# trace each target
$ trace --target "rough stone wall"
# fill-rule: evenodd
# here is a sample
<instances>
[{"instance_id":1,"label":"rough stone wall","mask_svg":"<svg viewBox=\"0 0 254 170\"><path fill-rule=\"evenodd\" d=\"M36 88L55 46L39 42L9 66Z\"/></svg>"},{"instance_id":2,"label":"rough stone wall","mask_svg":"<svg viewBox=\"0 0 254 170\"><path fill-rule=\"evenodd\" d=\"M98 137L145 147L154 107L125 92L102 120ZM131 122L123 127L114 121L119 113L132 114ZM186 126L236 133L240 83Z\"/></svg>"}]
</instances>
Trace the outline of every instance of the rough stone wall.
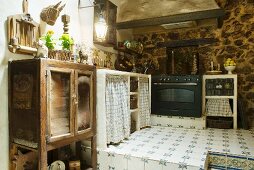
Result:
<instances>
[{"instance_id":1,"label":"rough stone wall","mask_svg":"<svg viewBox=\"0 0 254 170\"><path fill-rule=\"evenodd\" d=\"M146 45L153 45L158 42L165 41L186 39L207 38L217 38L219 42L209 45L202 46L195 49L193 49L199 53L199 64L200 72L203 73L210 69L210 62L213 61L222 65L225 59L229 57L235 59L237 64L235 72L238 74L238 96L242 97L246 104L245 110L248 116L249 124L254 129L254 11L253 13L254 5L254 0L215 0L221 8L225 9L226 14L222 28L217 29L210 27L203 28L183 29L174 30L166 32L144 34L135 36L135 39L141 41ZM154 61L155 65L158 63L158 68L159 72L162 72L162 63L165 62L166 50L164 49L158 49L154 50L148 49L145 55L147 61L149 57ZM226 73L223 67L222 70Z\"/></svg>"}]
</instances>

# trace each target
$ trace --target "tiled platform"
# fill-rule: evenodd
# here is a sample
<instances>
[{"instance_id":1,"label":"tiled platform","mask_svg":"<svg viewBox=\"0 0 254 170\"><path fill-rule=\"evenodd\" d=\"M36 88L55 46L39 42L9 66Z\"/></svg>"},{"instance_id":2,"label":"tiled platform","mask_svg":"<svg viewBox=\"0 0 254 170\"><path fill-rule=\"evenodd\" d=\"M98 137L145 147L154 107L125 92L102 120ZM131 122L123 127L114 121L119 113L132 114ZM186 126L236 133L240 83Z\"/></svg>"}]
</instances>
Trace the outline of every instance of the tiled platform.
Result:
<instances>
[{"instance_id":1,"label":"tiled platform","mask_svg":"<svg viewBox=\"0 0 254 170\"><path fill-rule=\"evenodd\" d=\"M191 169L205 169L209 166L207 164L214 165L210 167L218 168L216 161L220 163L220 169L226 169L227 161L228 161L233 169L238 166L238 169L254 169L254 131L250 130L236 130L230 129L226 130L220 129L213 129L199 130L195 129L173 128L167 127L155 126L151 128L147 128L133 133L129 139L117 146L110 145L108 149L98 151L98 169L103 170L158 170ZM234 158L246 160L242 162L236 162ZM235 163L237 166L233 166ZM213 156L215 155L220 157Z\"/></svg>"}]
</instances>

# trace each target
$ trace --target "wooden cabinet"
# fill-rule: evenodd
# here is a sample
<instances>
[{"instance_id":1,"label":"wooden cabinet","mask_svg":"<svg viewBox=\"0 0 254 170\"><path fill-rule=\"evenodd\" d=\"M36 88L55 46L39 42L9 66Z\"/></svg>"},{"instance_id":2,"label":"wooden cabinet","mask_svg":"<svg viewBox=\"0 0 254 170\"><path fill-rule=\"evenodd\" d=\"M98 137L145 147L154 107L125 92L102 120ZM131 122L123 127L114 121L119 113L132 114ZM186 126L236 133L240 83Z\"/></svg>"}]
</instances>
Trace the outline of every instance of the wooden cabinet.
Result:
<instances>
[{"instance_id":1,"label":"wooden cabinet","mask_svg":"<svg viewBox=\"0 0 254 170\"><path fill-rule=\"evenodd\" d=\"M237 129L237 75L235 74L226 74L224 75L204 75L203 78L203 112L206 117L206 125L209 127L227 128L232 126L235 129Z\"/></svg>"},{"instance_id":2,"label":"wooden cabinet","mask_svg":"<svg viewBox=\"0 0 254 170\"><path fill-rule=\"evenodd\" d=\"M9 114L10 136L10 145L12 149L10 156L11 161L15 155L17 151L17 147L28 149L37 153L38 161L38 169L47 169L47 152L54 149L82 140L87 139L91 140L94 152L93 156L94 160L93 164L96 165L96 141L95 143L96 136L95 93L96 74L95 67L86 65L54 60L40 59L30 59L28 60L19 60L9 62ZM12 169L15 169L15 165L11 165Z\"/></svg>"}]
</instances>

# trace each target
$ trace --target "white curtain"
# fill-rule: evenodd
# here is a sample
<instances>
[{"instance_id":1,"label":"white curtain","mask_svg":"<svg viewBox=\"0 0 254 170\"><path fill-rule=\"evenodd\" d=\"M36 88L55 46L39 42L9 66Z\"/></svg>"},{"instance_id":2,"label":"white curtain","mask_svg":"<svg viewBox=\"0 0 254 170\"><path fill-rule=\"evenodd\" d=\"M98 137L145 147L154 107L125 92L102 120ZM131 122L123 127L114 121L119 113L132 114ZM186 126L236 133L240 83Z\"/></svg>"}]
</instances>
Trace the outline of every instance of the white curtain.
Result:
<instances>
[{"instance_id":1,"label":"white curtain","mask_svg":"<svg viewBox=\"0 0 254 170\"><path fill-rule=\"evenodd\" d=\"M139 100L140 118L140 125L141 129L143 127L150 126L150 108L149 95L150 97L149 88L149 79L147 78L142 78L142 76L139 80Z\"/></svg>"},{"instance_id":2,"label":"white curtain","mask_svg":"<svg viewBox=\"0 0 254 170\"><path fill-rule=\"evenodd\" d=\"M128 85L128 77L124 76L120 76L108 75L106 77L106 123L107 139L107 143L117 143L124 139L124 138L128 138L130 134L130 113L129 106Z\"/></svg>"}]
</instances>

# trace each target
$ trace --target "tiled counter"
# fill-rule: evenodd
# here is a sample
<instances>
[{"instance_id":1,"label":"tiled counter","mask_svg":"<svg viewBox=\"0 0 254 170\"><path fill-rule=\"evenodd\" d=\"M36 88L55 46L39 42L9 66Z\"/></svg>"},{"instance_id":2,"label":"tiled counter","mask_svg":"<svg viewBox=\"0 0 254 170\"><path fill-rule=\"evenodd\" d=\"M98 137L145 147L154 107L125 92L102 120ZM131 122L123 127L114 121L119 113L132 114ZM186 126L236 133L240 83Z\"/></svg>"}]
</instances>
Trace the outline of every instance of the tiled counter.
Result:
<instances>
[{"instance_id":1,"label":"tiled counter","mask_svg":"<svg viewBox=\"0 0 254 170\"><path fill-rule=\"evenodd\" d=\"M154 127L141 130L133 133L129 139L117 146L110 145L106 150L98 150L98 169L103 170L111 169L118 170L153 170L196 169L207 169L210 160L210 165L216 165L214 160L219 160L212 156L217 153L224 155L225 157L224 161L231 161L230 166L234 164L237 161L230 159L234 156L238 156L238 158L245 161L239 165L236 163L239 169L249 169L254 168L253 164L254 152L254 131L248 130L235 130L231 129L227 130L219 129L210 129L202 130L154 126ZM226 169L227 164L225 164L224 169Z\"/></svg>"}]
</instances>

